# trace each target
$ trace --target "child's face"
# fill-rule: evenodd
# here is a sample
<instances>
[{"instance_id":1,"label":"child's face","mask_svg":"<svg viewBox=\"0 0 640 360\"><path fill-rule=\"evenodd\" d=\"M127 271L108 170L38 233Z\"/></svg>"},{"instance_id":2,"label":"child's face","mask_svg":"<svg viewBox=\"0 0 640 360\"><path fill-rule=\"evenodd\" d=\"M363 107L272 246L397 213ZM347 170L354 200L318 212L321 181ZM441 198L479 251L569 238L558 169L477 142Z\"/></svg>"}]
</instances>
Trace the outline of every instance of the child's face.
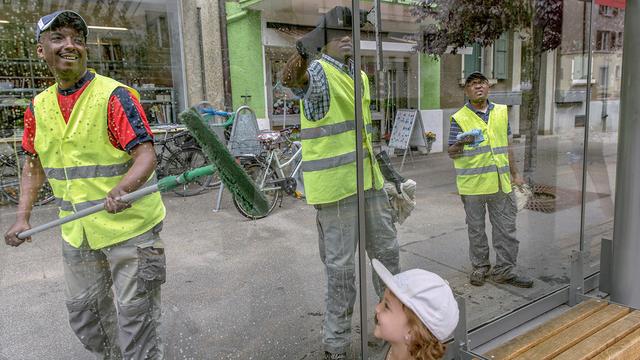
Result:
<instances>
[{"instance_id":1,"label":"child's face","mask_svg":"<svg viewBox=\"0 0 640 360\"><path fill-rule=\"evenodd\" d=\"M381 302L376 306L375 310L376 326L374 330L374 336L392 343L404 343L408 340L406 338L410 333L408 319L403 309L402 303L398 300L396 296L387 289Z\"/></svg>"}]
</instances>

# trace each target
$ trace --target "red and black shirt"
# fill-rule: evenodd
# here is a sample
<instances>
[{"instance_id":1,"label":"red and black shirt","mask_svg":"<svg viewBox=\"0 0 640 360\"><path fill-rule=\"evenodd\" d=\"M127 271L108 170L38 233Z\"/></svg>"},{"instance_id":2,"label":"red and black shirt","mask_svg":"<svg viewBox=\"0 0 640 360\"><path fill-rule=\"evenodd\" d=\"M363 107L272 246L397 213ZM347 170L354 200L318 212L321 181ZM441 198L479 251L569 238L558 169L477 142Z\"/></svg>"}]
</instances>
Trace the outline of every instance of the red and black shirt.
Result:
<instances>
[{"instance_id":1,"label":"red and black shirt","mask_svg":"<svg viewBox=\"0 0 640 360\"><path fill-rule=\"evenodd\" d=\"M144 142L153 141L153 136L141 104L125 87L118 87L111 94L108 105L108 134L111 143L115 148L129 152L137 145ZM67 123L76 102L88 85L95 77L94 73L89 71L73 86L68 89L58 89L57 98L63 118ZM33 155L37 155L34 145L36 130L36 124L32 101L24 114L24 132L22 142L22 146L25 151Z\"/></svg>"}]
</instances>

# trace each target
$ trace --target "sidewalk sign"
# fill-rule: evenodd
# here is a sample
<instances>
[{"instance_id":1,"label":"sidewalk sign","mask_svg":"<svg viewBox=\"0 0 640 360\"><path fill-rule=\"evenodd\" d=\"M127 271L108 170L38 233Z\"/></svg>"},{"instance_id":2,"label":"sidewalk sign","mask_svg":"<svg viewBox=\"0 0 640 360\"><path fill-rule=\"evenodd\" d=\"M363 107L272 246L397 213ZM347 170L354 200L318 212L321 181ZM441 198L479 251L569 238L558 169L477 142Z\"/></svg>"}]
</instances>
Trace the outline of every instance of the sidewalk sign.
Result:
<instances>
[{"instance_id":1,"label":"sidewalk sign","mask_svg":"<svg viewBox=\"0 0 640 360\"><path fill-rule=\"evenodd\" d=\"M396 114L391 135L388 146L392 154L395 149L400 149L404 150L403 158L400 169L402 171L406 157L408 151L412 160L411 146L416 146L419 148L426 149L427 145L427 141L419 111L411 109L399 109Z\"/></svg>"}]
</instances>

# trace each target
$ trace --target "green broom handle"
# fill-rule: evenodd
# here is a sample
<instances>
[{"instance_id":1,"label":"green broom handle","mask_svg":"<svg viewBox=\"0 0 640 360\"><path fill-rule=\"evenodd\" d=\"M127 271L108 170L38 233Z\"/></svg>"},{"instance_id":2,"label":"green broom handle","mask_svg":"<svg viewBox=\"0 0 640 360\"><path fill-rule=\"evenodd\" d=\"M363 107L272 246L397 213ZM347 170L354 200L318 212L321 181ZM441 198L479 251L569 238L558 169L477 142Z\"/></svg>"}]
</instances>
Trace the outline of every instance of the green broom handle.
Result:
<instances>
[{"instance_id":1,"label":"green broom handle","mask_svg":"<svg viewBox=\"0 0 640 360\"><path fill-rule=\"evenodd\" d=\"M133 202L145 196L159 191L164 192L203 176L212 175L215 171L213 165L197 168L186 172L178 176L169 176L161 179L156 184L136 190L117 199L123 201L128 203ZM95 213L104 210L104 202L74 213L70 215L38 226L22 232L16 236L20 239L24 239L38 233Z\"/></svg>"}]
</instances>

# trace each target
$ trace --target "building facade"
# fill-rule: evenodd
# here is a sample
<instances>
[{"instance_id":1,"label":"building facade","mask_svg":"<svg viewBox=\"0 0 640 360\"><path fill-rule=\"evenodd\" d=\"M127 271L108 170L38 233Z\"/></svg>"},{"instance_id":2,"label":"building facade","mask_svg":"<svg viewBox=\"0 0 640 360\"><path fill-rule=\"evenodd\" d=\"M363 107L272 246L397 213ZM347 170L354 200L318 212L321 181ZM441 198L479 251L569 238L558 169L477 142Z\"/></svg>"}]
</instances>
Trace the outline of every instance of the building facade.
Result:
<instances>
[{"instance_id":1,"label":"building facade","mask_svg":"<svg viewBox=\"0 0 640 360\"><path fill-rule=\"evenodd\" d=\"M30 98L54 82L53 78L43 61L38 59L35 52L35 22L43 15L65 8L74 10L83 16L89 26L88 47L88 65L99 73L113 78L135 88L140 92L144 108L152 124L175 123L179 111L190 105L206 100L221 108L224 103L219 7L217 2L196 0L132 1L103 2L99 1L45 1L11 0L2 2L0 16L0 128L6 129L6 135L21 127L22 115Z\"/></svg>"}]
</instances>

